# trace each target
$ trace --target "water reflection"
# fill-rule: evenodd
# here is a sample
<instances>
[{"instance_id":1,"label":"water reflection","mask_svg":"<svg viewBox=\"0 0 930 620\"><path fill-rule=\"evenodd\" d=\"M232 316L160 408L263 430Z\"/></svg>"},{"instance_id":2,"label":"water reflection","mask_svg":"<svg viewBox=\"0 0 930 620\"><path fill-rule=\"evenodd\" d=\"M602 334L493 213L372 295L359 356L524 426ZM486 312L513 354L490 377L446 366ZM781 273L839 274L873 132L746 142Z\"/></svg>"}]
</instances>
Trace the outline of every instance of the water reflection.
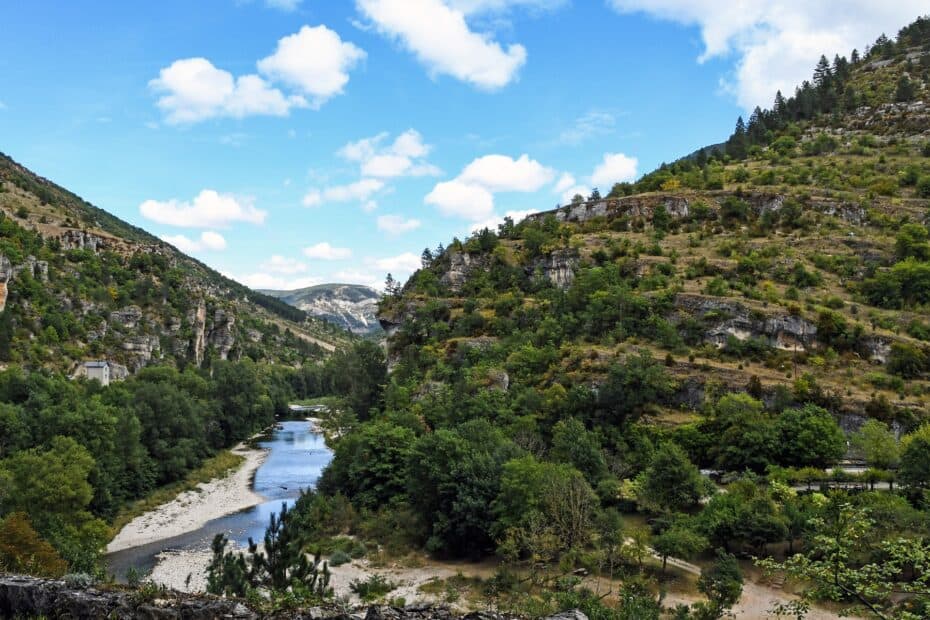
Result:
<instances>
[{"instance_id":1,"label":"water reflection","mask_svg":"<svg viewBox=\"0 0 930 620\"><path fill-rule=\"evenodd\" d=\"M110 572L121 578L130 567L148 571L155 565L157 553L167 550L189 550L207 549L216 533L223 533L241 546L247 545L249 536L258 541L262 539L271 514L280 512L282 503L292 505L303 489L313 487L332 455L326 446L322 436L311 431L312 425L306 421L287 421L279 424L270 437L259 442L260 447L270 450L268 455L254 475L253 489L268 500L257 506L211 521L197 531L147 545L124 550L108 555L107 562Z\"/></svg>"}]
</instances>

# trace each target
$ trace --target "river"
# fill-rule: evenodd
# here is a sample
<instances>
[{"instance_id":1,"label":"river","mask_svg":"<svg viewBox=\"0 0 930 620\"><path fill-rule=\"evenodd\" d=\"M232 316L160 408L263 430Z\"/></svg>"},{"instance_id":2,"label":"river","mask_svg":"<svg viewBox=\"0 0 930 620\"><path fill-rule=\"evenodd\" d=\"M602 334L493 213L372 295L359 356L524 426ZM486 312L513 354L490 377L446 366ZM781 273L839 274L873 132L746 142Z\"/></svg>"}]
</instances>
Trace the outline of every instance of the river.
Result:
<instances>
[{"instance_id":1,"label":"river","mask_svg":"<svg viewBox=\"0 0 930 620\"><path fill-rule=\"evenodd\" d=\"M270 437L259 441L258 446L268 450L268 456L255 473L252 484L253 490L265 498L265 502L251 508L210 521L198 530L152 543L115 552L106 556L107 569L119 579L123 579L131 566L146 574L154 567L159 553L171 550L191 550L198 551L208 549L216 534L224 533L241 547L247 546L249 537L261 542L271 513L280 512L282 503L293 504L302 489L313 487L332 455L321 435L312 431L312 424L307 421L286 421L277 424Z\"/></svg>"}]
</instances>

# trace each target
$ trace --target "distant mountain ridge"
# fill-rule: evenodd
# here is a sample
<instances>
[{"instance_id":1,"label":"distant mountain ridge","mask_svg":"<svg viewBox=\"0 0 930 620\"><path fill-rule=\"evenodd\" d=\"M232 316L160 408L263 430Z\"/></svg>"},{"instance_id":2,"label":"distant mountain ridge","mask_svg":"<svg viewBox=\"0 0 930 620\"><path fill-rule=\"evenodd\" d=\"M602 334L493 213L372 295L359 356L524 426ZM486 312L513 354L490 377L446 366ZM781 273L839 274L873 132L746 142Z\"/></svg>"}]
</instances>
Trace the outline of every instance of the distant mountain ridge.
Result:
<instances>
[{"instance_id":1,"label":"distant mountain ridge","mask_svg":"<svg viewBox=\"0 0 930 620\"><path fill-rule=\"evenodd\" d=\"M265 294L277 298L286 303L313 316L330 322L358 335L370 335L380 333L381 329L376 316L381 294L373 288L362 285L333 283L313 286L289 291L269 290L259 291Z\"/></svg>"}]
</instances>

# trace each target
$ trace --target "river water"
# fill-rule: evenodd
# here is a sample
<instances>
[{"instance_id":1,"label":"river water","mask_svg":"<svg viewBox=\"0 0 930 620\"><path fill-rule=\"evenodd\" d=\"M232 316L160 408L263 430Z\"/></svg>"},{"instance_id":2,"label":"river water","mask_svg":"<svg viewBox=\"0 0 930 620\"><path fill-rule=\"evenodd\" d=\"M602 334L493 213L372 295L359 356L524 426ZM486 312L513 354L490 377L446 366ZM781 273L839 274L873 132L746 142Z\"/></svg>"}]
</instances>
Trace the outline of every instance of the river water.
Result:
<instances>
[{"instance_id":1,"label":"river water","mask_svg":"<svg viewBox=\"0 0 930 620\"><path fill-rule=\"evenodd\" d=\"M224 533L241 547L247 546L249 537L262 541L271 513L279 513L284 502L291 506L302 490L314 486L323 469L329 462L332 456L321 435L313 432L309 421L286 421L278 424L269 438L259 441L259 446L270 451L254 475L253 489L265 498L265 502L254 507L213 520L196 531L145 545L119 551L105 556L109 571L121 580L132 566L146 573L156 565L158 553L170 550L208 550L216 533Z\"/></svg>"}]
</instances>

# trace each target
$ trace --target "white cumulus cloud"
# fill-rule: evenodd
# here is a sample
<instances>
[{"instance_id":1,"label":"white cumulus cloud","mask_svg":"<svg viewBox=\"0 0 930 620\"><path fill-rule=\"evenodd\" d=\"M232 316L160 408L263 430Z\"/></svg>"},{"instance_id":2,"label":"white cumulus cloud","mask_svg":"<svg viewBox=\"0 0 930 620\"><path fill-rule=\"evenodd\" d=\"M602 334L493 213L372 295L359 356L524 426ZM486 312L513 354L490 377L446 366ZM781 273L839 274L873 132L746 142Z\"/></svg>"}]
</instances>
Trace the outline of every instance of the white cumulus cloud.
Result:
<instances>
[{"instance_id":1,"label":"white cumulus cloud","mask_svg":"<svg viewBox=\"0 0 930 620\"><path fill-rule=\"evenodd\" d=\"M337 33L323 25L312 27L304 25L297 33L279 39L275 53L257 62L259 71L270 79L282 82L311 97L317 107L330 98L342 92L349 79L349 71L366 57L366 53L352 43L343 41Z\"/></svg>"},{"instance_id":2,"label":"white cumulus cloud","mask_svg":"<svg viewBox=\"0 0 930 620\"><path fill-rule=\"evenodd\" d=\"M384 215L377 218L377 227L378 229L391 235L399 235L416 229L421 226L420 220L412 218L409 219L399 215Z\"/></svg>"},{"instance_id":3,"label":"white cumulus cloud","mask_svg":"<svg viewBox=\"0 0 930 620\"><path fill-rule=\"evenodd\" d=\"M635 180L637 175L638 159L634 157L630 157L622 153L608 153L604 155L603 160L595 169L591 176L590 181L592 185L608 189L618 182L631 182Z\"/></svg>"},{"instance_id":4,"label":"white cumulus cloud","mask_svg":"<svg viewBox=\"0 0 930 620\"><path fill-rule=\"evenodd\" d=\"M462 182L458 180L452 180L437 184L424 200L427 204L435 206L443 215L460 217L478 221L486 219L494 212L494 197L492 193L482 186Z\"/></svg>"},{"instance_id":5,"label":"white cumulus cloud","mask_svg":"<svg viewBox=\"0 0 930 620\"><path fill-rule=\"evenodd\" d=\"M254 115L286 116L294 108L318 107L334 96L342 93L349 80L349 72L366 56L365 52L350 42L344 42L337 33L323 25L314 27L304 26L297 33L280 38L274 53L257 62L258 74L252 73L236 77L228 71L216 67L210 60L200 57L180 59L160 70L159 76L149 82L150 88L159 95L157 105L165 114L169 124L188 124L219 117L241 118ZM273 83L283 85L294 92L287 94ZM296 2L278 1L281 6Z\"/></svg>"},{"instance_id":6,"label":"white cumulus cloud","mask_svg":"<svg viewBox=\"0 0 930 620\"><path fill-rule=\"evenodd\" d=\"M525 154L516 159L505 155L493 154L477 158L467 165L456 179L438 183L424 199L425 203L434 206L444 215L461 217L478 222L487 220L493 216L495 204L495 192L533 192L552 182L556 175L555 171L530 158Z\"/></svg>"},{"instance_id":7,"label":"white cumulus cloud","mask_svg":"<svg viewBox=\"0 0 930 620\"><path fill-rule=\"evenodd\" d=\"M464 169L459 178L461 182L479 185L492 192L502 192L507 191L530 192L536 191L544 185L552 181L555 175L553 170L544 166L535 160L531 160L525 153L515 160L508 156L495 154L481 157L474 160Z\"/></svg>"},{"instance_id":8,"label":"white cumulus cloud","mask_svg":"<svg viewBox=\"0 0 930 620\"><path fill-rule=\"evenodd\" d=\"M553 188L553 193L561 193L573 187L577 184L575 177L569 173L563 173Z\"/></svg>"},{"instance_id":9,"label":"white cumulus cloud","mask_svg":"<svg viewBox=\"0 0 930 620\"><path fill-rule=\"evenodd\" d=\"M801 81L810 78L816 60L822 53L832 59L834 54L848 55L853 48L861 50L883 32L892 35L902 26L928 10L926 0L896 0L892 2L877 2L873 0L811 0L791 2L772 2L768 0L743 0L736 5L715 0L608 0L619 13L641 12L658 18L699 27L705 47L699 62L733 53L737 56L735 75L725 83L734 93L739 104L746 109L770 105L777 89L789 96Z\"/></svg>"},{"instance_id":10,"label":"white cumulus cloud","mask_svg":"<svg viewBox=\"0 0 930 620\"><path fill-rule=\"evenodd\" d=\"M303 250L305 256L312 259L332 261L333 260L344 260L352 257L352 253L351 249L347 248L334 247L327 242L322 242L308 247Z\"/></svg>"},{"instance_id":11,"label":"white cumulus cloud","mask_svg":"<svg viewBox=\"0 0 930 620\"><path fill-rule=\"evenodd\" d=\"M410 252L406 252L396 256L382 258L371 261L374 266L387 272L392 273L396 278L398 274L403 274L408 275L421 267L421 257Z\"/></svg>"},{"instance_id":12,"label":"white cumulus cloud","mask_svg":"<svg viewBox=\"0 0 930 620\"><path fill-rule=\"evenodd\" d=\"M211 231L204 231L198 239L192 239L184 235L162 235L160 238L185 253L192 253L205 250L218 251L226 249L227 243L224 237L218 233Z\"/></svg>"},{"instance_id":13,"label":"white cumulus cloud","mask_svg":"<svg viewBox=\"0 0 930 620\"><path fill-rule=\"evenodd\" d=\"M377 179L362 179L356 182L344 185L330 186L323 189L312 189L304 196L303 201L304 206L311 207L319 206L327 202L346 202L359 201L367 204L370 198L384 187L384 182Z\"/></svg>"},{"instance_id":14,"label":"white cumulus cloud","mask_svg":"<svg viewBox=\"0 0 930 620\"><path fill-rule=\"evenodd\" d=\"M251 74L234 78L231 73L217 68L206 58L189 58L175 61L170 66L160 70L159 77L150 81L149 86L156 92L162 94L156 103L166 115L166 121L171 124L192 123L215 117L225 116L239 118L250 115L286 116L292 107L304 107L308 104L302 96L286 96L279 90L272 87L258 75Z\"/></svg>"},{"instance_id":15,"label":"white cumulus cloud","mask_svg":"<svg viewBox=\"0 0 930 620\"><path fill-rule=\"evenodd\" d=\"M463 7L456 8L439 0L356 0L361 13L371 21L379 32L396 40L416 56L432 75L445 74L483 89L494 90L505 86L515 79L520 68L526 63L527 51L521 44L511 44L505 48L488 34L474 32L467 23Z\"/></svg>"},{"instance_id":16,"label":"white cumulus cloud","mask_svg":"<svg viewBox=\"0 0 930 620\"><path fill-rule=\"evenodd\" d=\"M424 159L431 152L431 146L425 144L420 133L412 128L398 135L391 144L384 144L389 135L387 132L346 144L337 153L345 159L360 164L362 176L382 179L409 176L436 176L442 172Z\"/></svg>"},{"instance_id":17,"label":"white cumulus cloud","mask_svg":"<svg viewBox=\"0 0 930 620\"><path fill-rule=\"evenodd\" d=\"M238 222L253 224L262 224L267 216L267 212L256 208L251 199L230 194L223 194L211 189L204 189L191 201L181 201L174 199L166 201L148 200L142 203L139 208L141 214L148 219L158 223L172 226L194 228L223 228Z\"/></svg>"}]
</instances>

